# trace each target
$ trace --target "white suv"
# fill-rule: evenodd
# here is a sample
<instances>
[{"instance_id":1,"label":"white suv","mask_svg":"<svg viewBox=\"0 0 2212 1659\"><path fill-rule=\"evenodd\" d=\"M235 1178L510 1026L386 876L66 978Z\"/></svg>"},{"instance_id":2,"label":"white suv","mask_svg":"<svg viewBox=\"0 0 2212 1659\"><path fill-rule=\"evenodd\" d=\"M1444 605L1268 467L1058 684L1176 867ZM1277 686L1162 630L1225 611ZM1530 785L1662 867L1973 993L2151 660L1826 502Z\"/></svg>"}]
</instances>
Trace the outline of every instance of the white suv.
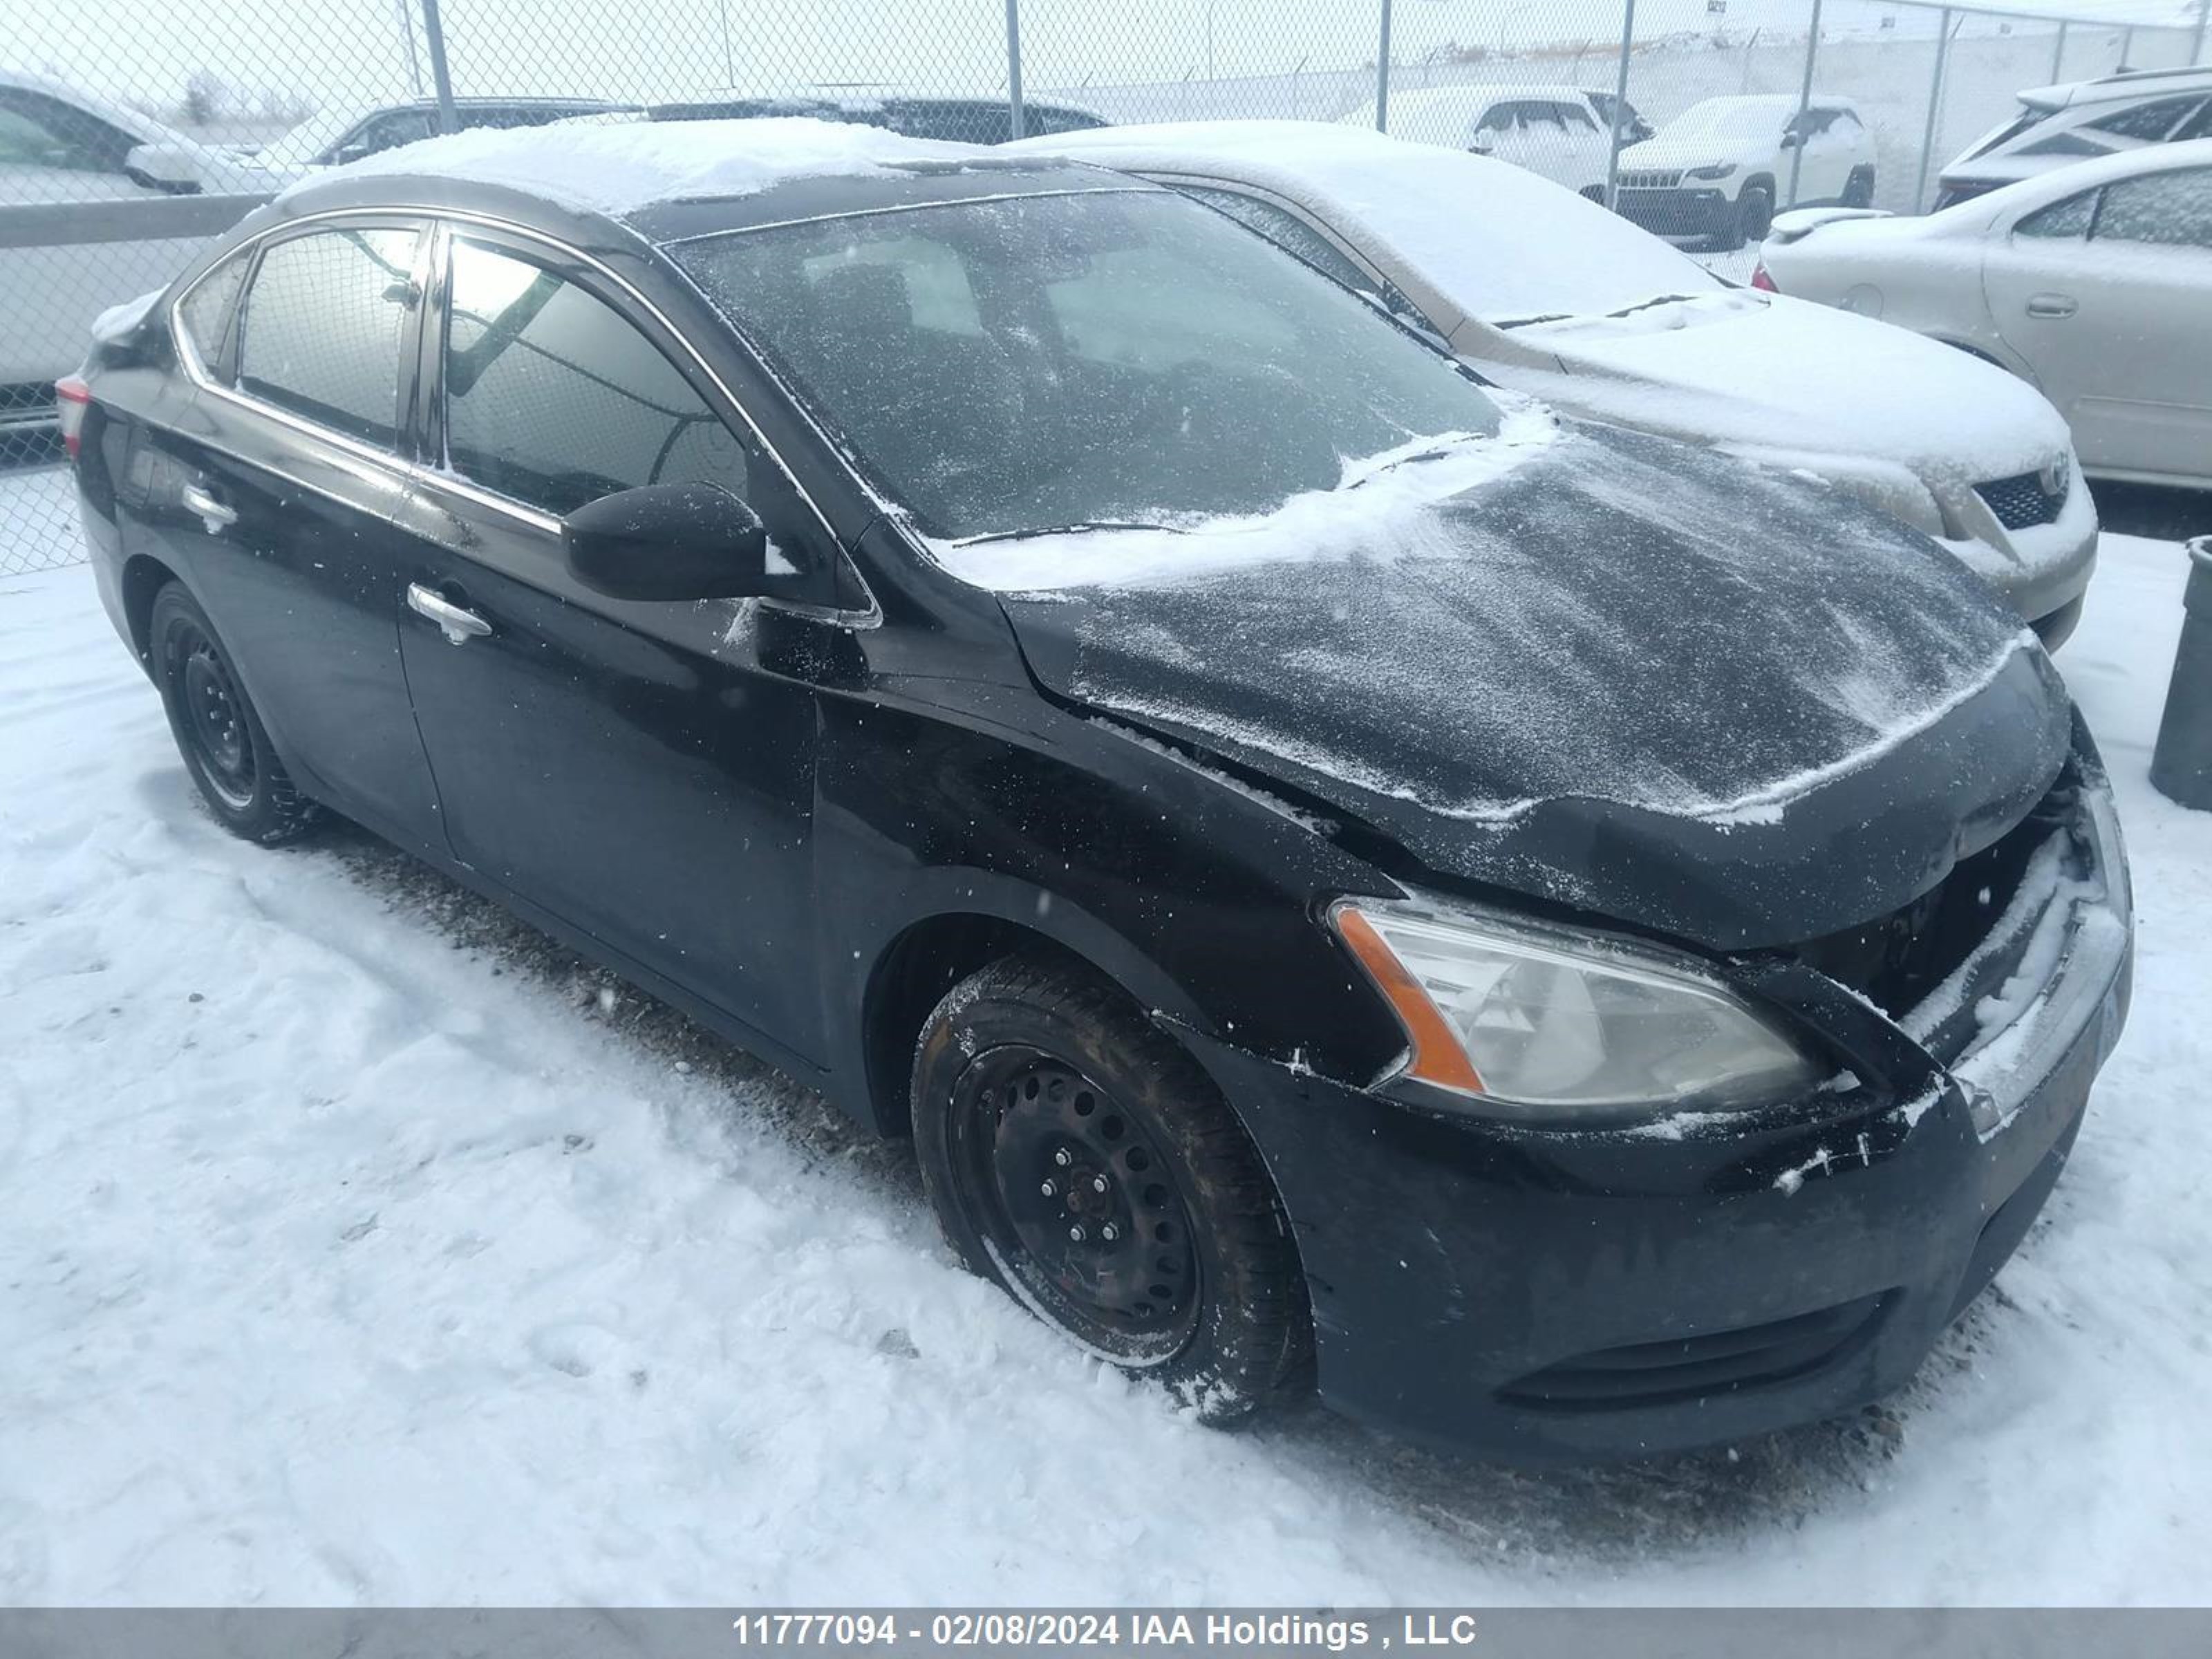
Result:
<instances>
[{"instance_id":1,"label":"white suv","mask_svg":"<svg viewBox=\"0 0 2212 1659\"><path fill-rule=\"evenodd\" d=\"M2212 137L2212 66L2191 69L2127 71L2088 81L2026 90L2018 94L2021 108L2011 119L1984 135L1943 168L1936 205L1939 210L2079 160L2111 155L2150 144Z\"/></svg>"},{"instance_id":2,"label":"white suv","mask_svg":"<svg viewBox=\"0 0 2212 1659\"><path fill-rule=\"evenodd\" d=\"M1480 154L1510 163L1587 196L1601 197L1607 173L1610 121L1593 103L1591 94L1571 86L1465 84L1392 91L1386 109L1389 136ZM1376 106L1371 101L1340 118L1343 125L1375 130Z\"/></svg>"},{"instance_id":3,"label":"white suv","mask_svg":"<svg viewBox=\"0 0 2212 1659\"><path fill-rule=\"evenodd\" d=\"M1784 94L1707 98L1661 127L1656 137L1621 152L1617 204L1620 213L1650 231L1674 239L1701 239L1725 251L1764 238L1778 204L1837 204L1855 207L1871 206L1875 182L1875 144L1855 106L1846 99L1815 95L1801 112L1797 98Z\"/></svg>"}]
</instances>

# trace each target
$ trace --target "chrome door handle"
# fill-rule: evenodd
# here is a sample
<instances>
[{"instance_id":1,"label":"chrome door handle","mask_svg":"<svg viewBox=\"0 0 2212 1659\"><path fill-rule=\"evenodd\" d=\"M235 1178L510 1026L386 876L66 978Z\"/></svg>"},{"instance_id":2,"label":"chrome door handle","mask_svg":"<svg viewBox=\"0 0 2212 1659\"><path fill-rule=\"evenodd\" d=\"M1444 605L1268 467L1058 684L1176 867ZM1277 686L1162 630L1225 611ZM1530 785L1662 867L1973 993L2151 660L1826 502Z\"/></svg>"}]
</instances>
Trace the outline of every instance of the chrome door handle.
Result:
<instances>
[{"instance_id":1,"label":"chrome door handle","mask_svg":"<svg viewBox=\"0 0 2212 1659\"><path fill-rule=\"evenodd\" d=\"M2030 296L2025 307L2028 317L2042 319L2062 319L2075 314L2079 304L2072 296L2051 293L2040 293Z\"/></svg>"},{"instance_id":2,"label":"chrome door handle","mask_svg":"<svg viewBox=\"0 0 2212 1659\"><path fill-rule=\"evenodd\" d=\"M201 519L209 535L218 534L237 522L238 514L235 509L225 504L204 486L197 483L187 483L181 489L180 497L183 506Z\"/></svg>"},{"instance_id":3,"label":"chrome door handle","mask_svg":"<svg viewBox=\"0 0 2212 1659\"><path fill-rule=\"evenodd\" d=\"M465 644L469 639L490 634L492 626L479 615L450 601L424 584L414 583L407 590L407 604L411 610L437 623L448 641L456 645Z\"/></svg>"}]
</instances>

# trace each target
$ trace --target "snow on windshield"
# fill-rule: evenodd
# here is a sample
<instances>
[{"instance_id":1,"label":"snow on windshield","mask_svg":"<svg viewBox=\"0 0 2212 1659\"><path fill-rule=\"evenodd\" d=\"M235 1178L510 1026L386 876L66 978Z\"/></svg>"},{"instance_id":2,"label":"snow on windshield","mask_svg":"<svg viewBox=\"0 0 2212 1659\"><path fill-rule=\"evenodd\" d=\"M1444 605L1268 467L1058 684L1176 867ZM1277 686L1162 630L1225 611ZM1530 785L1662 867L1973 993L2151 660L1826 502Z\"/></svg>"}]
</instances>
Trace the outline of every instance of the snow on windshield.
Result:
<instances>
[{"instance_id":1,"label":"snow on windshield","mask_svg":"<svg viewBox=\"0 0 2212 1659\"><path fill-rule=\"evenodd\" d=\"M980 147L909 139L872 126L805 118L661 122L584 119L537 128L468 130L385 151L349 165L348 175L448 176L524 190L570 207L620 216L660 200L752 195L796 178L872 173L889 164L978 159L990 154Z\"/></svg>"},{"instance_id":2,"label":"snow on windshield","mask_svg":"<svg viewBox=\"0 0 2212 1659\"><path fill-rule=\"evenodd\" d=\"M1723 97L1707 100L1692 106L1662 128L1653 143L1667 144L1678 141L1762 144L1771 148L1778 144L1785 125L1797 106L1795 100L1785 97Z\"/></svg>"},{"instance_id":3,"label":"snow on windshield","mask_svg":"<svg viewBox=\"0 0 2212 1659\"><path fill-rule=\"evenodd\" d=\"M1538 404L1510 407L1496 434L1460 434L1416 441L1377 455L1345 462L1334 487L1301 491L1269 513L1200 519L1178 527L1139 526L961 544L933 542L932 552L949 573L975 586L1007 592L1045 592L1088 586L1139 586L1199 579L1246 566L1418 552L1444 534L1431 507L1490 482L1547 447L1559 433L1556 420Z\"/></svg>"},{"instance_id":4,"label":"snow on windshield","mask_svg":"<svg viewBox=\"0 0 2212 1659\"><path fill-rule=\"evenodd\" d=\"M1387 275L1405 265L1463 313L1494 325L1553 316L1602 316L1657 299L1727 292L1726 284L1665 242L1570 191L1516 167L1459 150L1312 123L1255 122L1166 125L1066 135L1031 145L1103 166L1217 176L1253 185L1298 204L1368 255Z\"/></svg>"}]
</instances>

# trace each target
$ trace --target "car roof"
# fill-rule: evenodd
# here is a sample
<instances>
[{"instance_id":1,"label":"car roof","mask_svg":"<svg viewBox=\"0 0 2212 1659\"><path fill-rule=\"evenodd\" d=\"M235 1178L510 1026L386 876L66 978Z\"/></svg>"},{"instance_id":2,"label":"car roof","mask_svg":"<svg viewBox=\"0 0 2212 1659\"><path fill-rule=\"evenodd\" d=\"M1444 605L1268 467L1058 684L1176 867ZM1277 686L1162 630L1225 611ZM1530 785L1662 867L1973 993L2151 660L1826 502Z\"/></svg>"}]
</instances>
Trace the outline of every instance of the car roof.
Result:
<instances>
[{"instance_id":1,"label":"car roof","mask_svg":"<svg viewBox=\"0 0 2212 1659\"><path fill-rule=\"evenodd\" d=\"M197 148L205 148L202 142L118 100L55 76L32 70L0 68L0 87L40 94L76 106L127 131L142 142L175 140Z\"/></svg>"},{"instance_id":2,"label":"car roof","mask_svg":"<svg viewBox=\"0 0 2212 1659\"><path fill-rule=\"evenodd\" d=\"M2082 104L2139 100L2212 89L2212 65L2160 70L2131 70L2069 83L2058 83L2022 90L2017 96L2024 106L2049 112Z\"/></svg>"},{"instance_id":3,"label":"car roof","mask_svg":"<svg viewBox=\"0 0 2212 1659\"><path fill-rule=\"evenodd\" d=\"M2212 165L2212 137L2141 146L2111 154L2075 161L2062 167L2046 170L1969 199L1929 218L1928 222L1962 222L1974 216L1970 210L1996 208L2029 198L2060 199L2109 182L2147 173ZM1959 221L1949 220L1952 214L1960 215Z\"/></svg>"},{"instance_id":4,"label":"car roof","mask_svg":"<svg viewBox=\"0 0 2212 1659\"><path fill-rule=\"evenodd\" d=\"M1154 188L1093 167L1036 157L1010 158L989 147L907 138L873 126L799 118L660 124L640 121L507 129L473 129L393 149L290 187L276 199L290 213L383 206L430 210L536 204L554 218L620 222L633 234L657 243L822 216L1009 195Z\"/></svg>"}]
</instances>

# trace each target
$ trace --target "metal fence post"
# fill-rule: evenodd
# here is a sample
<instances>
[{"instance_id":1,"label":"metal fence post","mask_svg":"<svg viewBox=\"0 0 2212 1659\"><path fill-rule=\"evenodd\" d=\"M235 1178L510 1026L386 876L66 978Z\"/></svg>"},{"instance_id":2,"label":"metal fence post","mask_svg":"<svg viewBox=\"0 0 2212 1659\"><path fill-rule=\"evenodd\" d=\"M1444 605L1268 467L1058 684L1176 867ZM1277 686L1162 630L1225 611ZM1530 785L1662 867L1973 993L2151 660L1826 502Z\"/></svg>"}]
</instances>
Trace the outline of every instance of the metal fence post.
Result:
<instances>
[{"instance_id":1,"label":"metal fence post","mask_svg":"<svg viewBox=\"0 0 2212 1659\"><path fill-rule=\"evenodd\" d=\"M459 126L440 14L439 0L422 0L426 51L430 61L438 112L440 131L447 134L457 131Z\"/></svg>"},{"instance_id":2,"label":"metal fence post","mask_svg":"<svg viewBox=\"0 0 2212 1659\"><path fill-rule=\"evenodd\" d=\"M1010 135L1012 140L1018 141L1025 136L1025 107L1023 90L1018 11L1018 0L1006 0L1006 8L1009 99Z\"/></svg>"},{"instance_id":3,"label":"metal fence post","mask_svg":"<svg viewBox=\"0 0 2212 1659\"><path fill-rule=\"evenodd\" d=\"M2051 78L2054 84L2062 82L2063 74L2063 67L2069 28L2068 20L2061 19L2058 24L2051 70Z\"/></svg>"},{"instance_id":4,"label":"metal fence post","mask_svg":"<svg viewBox=\"0 0 2212 1659\"><path fill-rule=\"evenodd\" d=\"M1796 122L1797 141L1792 149L1788 207L1794 208L1797 204L1806 137L1804 117L1808 107L1813 87L1821 12L1821 0L1813 0L1799 105Z\"/></svg>"},{"instance_id":5,"label":"metal fence post","mask_svg":"<svg viewBox=\"0 0 2212 1659\"><path fill-rule=\"evenodd\" d=\"M2188 62L2192 65L2199 64L2203 59L2209 28L2212 28L2212 0L2200 0Z\"/></svg>"},{"instance_id":6,"label":"metal fence post","mask_svg":"<svg viewBox=\"0 0 2212 1659\"><path fill-rule=\"evenodd\" d=\"M1925 211L1926 188L1938 123L1951 24L1951 9L1947 6L1940 12L1934 64L1913 204L1915 213Z\"/></svg>"},{"instance_id":7,"label":"metal fence post","mask_svg":"<svg viewBox=\"0 0 2212 1659\"><path fill-rule=\"evenodd\" d=\"M398 16L409 66L410 82L413 95L419 100L422 94L422 85L420 63L415 38L412 16L408 0L397 0Z\"/></svg>"},{"instance_id":8,"label":"metal fence post","mask_svg":"<svg viewBox=\"0 0 2212 1659\"><path fill-rule=\"evenodd\" d=\"M2127 68L2132 50L2134 27L2130 25L2124 28L2117 69L2124 70Z\"/></svg>"},{"instance_id":9,"label":"metal fence post","mask_svg":"<svg viewBox=\"0 0 2212 1659\"><path fill-rule=\"evenodd\" d=\"M1376 125L1378 131L1388 132L1388 104L1391 44L1392 0L1381 0L1380 27L1376 102Z\"/></svg>"},{"instance_id":10,"label":"metal fence post","mask_svg":"<svg viewBox=\"0 0 2212 1659\"><path fill-rule=\"evenodd\" d=\"M1615 101L1612 118L1604 202L1609 210L1617 210L1619 159L1621 144L1623 115L1626 102L1635 13L1635 0L1625 0L1624 20L1616 76Z\"/></svg>"}]
</instances>

